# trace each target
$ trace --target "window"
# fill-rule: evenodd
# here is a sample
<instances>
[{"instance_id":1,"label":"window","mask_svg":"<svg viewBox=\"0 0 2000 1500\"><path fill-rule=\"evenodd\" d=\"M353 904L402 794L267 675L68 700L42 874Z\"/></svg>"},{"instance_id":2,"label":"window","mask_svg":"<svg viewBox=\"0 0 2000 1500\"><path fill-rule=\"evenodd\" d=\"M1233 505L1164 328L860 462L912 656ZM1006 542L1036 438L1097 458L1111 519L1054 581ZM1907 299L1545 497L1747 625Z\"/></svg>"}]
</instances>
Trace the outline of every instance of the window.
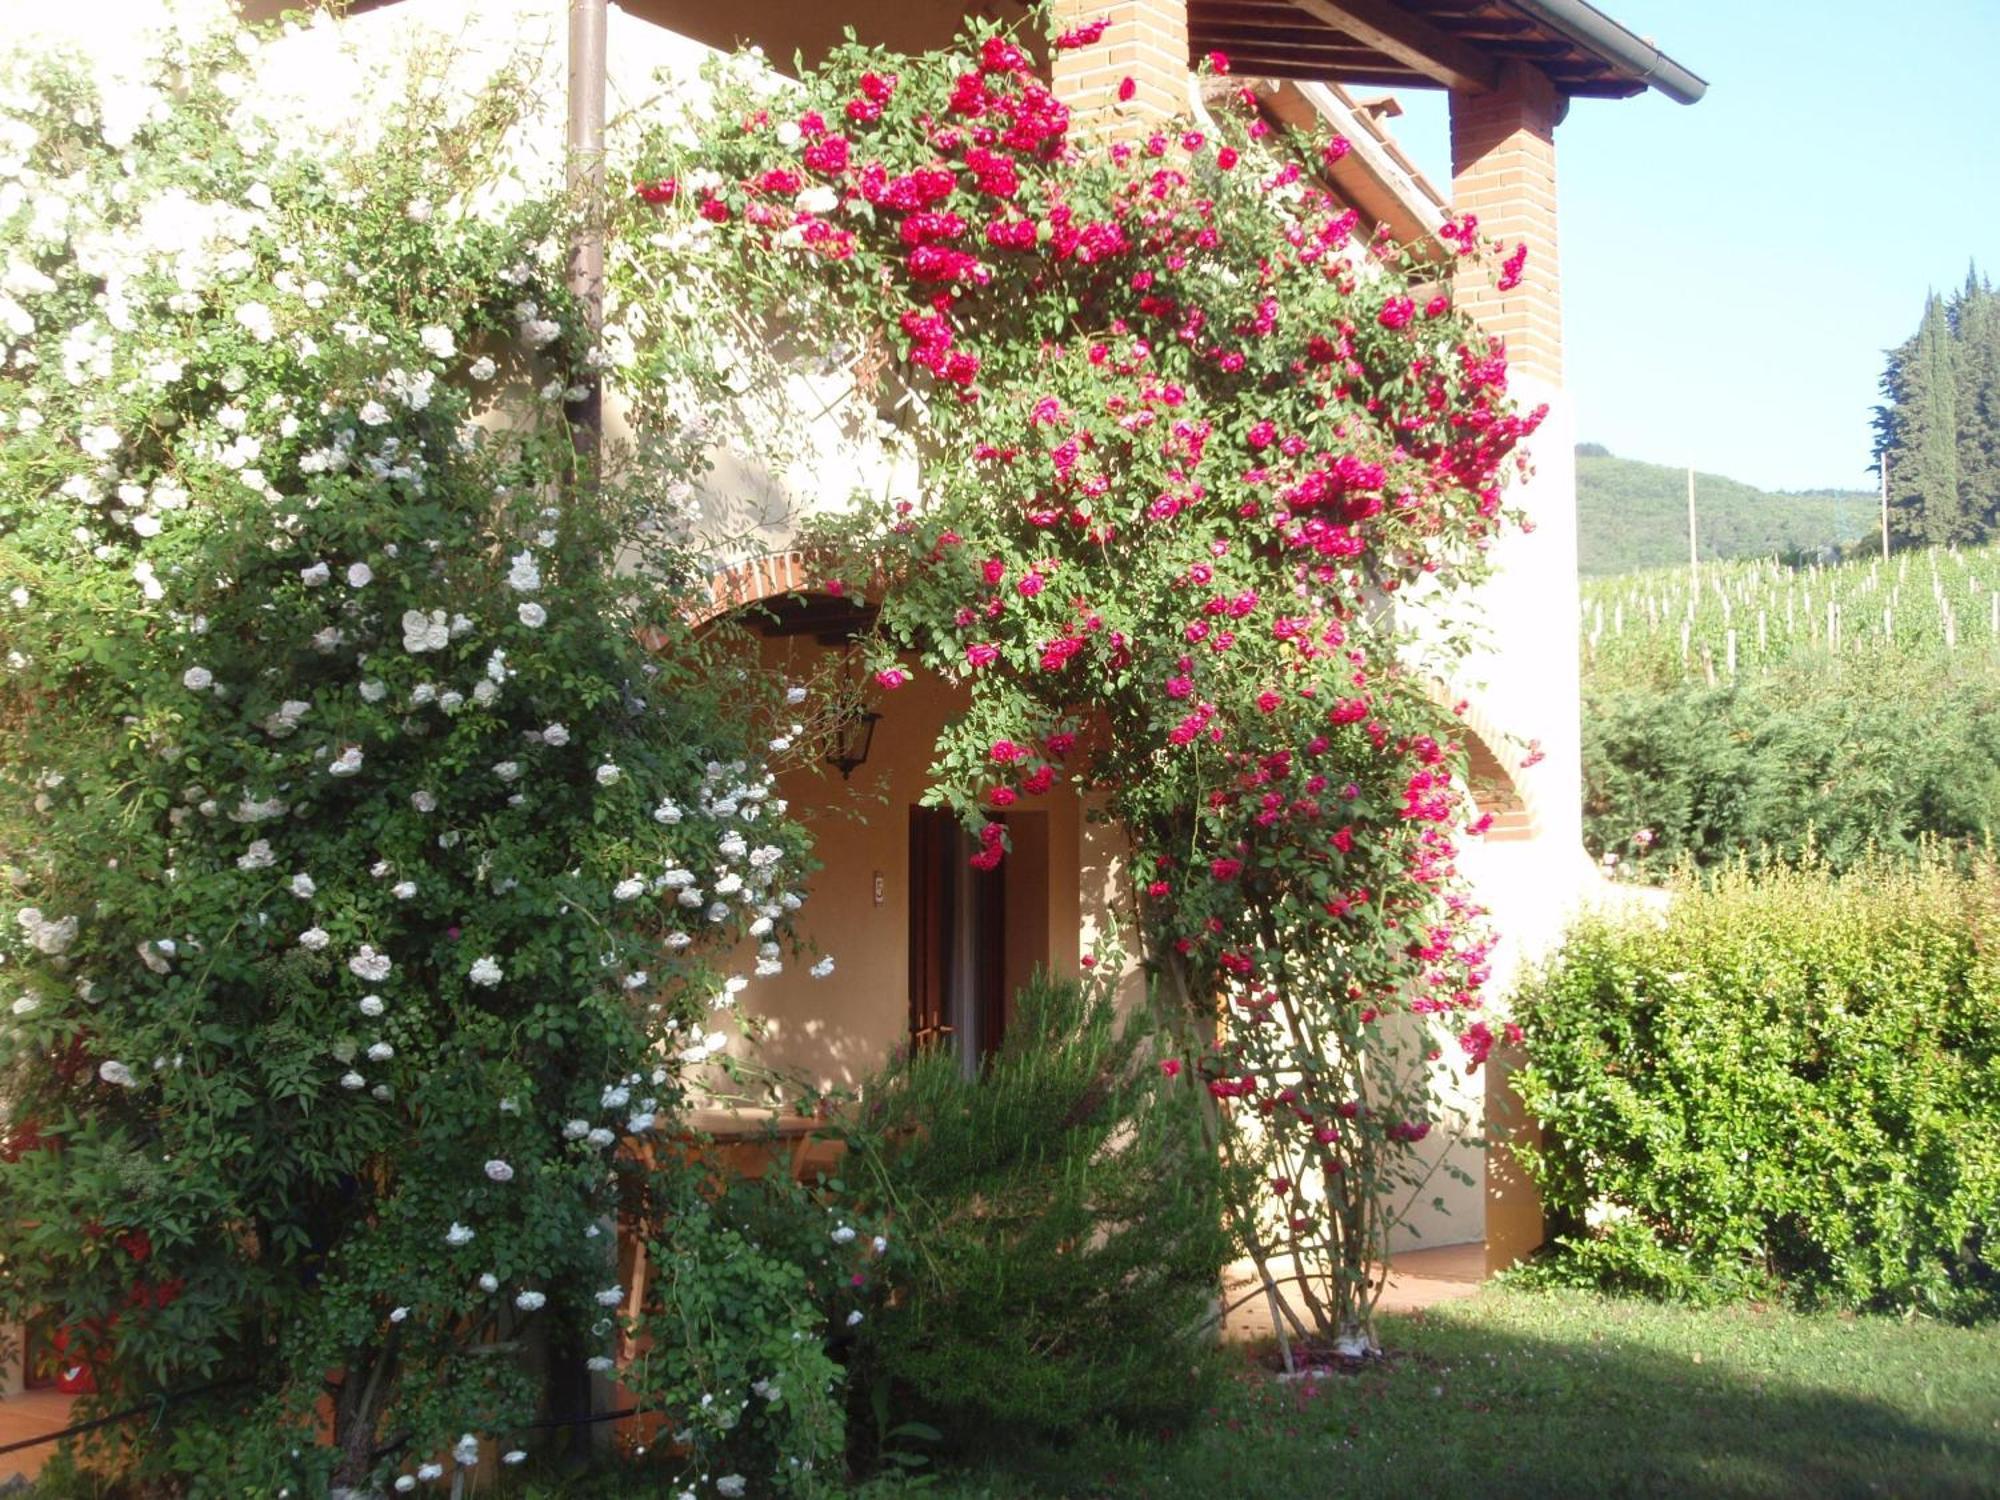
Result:
<instances>
[{"instance_id":1,"label":"window","mask_svg":"<svg viewBox=\"0 0 2000 1500\"><path fill-rule=\"evenodd\" d=\"M1009 973L1006 926L1007 860L997 870L981 871L970 865L977 846L948 809L912 807L909 828L910 1035L913 1048L951 1045L968 1077L976 1074L985 1058L998 1048L1004 1033Z\"/></svg>"}]
</instances>

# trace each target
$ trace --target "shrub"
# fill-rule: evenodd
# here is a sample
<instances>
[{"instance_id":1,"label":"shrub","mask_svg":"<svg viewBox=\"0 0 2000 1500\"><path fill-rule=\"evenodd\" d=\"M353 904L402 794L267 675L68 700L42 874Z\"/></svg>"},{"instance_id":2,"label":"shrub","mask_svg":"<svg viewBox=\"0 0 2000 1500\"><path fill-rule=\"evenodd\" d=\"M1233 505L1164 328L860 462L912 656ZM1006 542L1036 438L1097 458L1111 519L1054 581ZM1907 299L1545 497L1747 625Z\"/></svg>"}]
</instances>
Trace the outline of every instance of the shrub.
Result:
<instances>
[{"instance_id":1,"label":"shrub","mask_svg":"<svg viewBox=\"0 0 2000 1500\"><path fill-rule=\"evenodd\" d=\"M824 1330L863 1297L849 1276L870 1259L869 1240L779 1170L764 1179L710 1182L708 1165L691 1160L678 1171L655 1171L648 1181L648 1278L643 1307L634 1329L636 1355L620 1376L641 1411L667 1413L672 1443L657 1442L665 1475L696 1468L707 1474L744 1476L759 1492L818 1492L841 1476L845 1431L842 1407L843 1371L830 1352Z\"/></svg>"},{"instance_id":2,"label":"shrub","mask_svg":"<svg viewBox=\"0 0 2000 1500\"><path fill-rule=\"evenodd\" d=\"M159 1422L87 1434L93 1457L167 1491L193 1479L233 1493L415 1483L516 1441L536 1412L536 1348L570 1371L562 1417L589 1358L608 1363L616 1271L602 1230L620 1140L646 1135L680 1104L680 1068L721 1045L711 1000L741 987L710 967L755 933L758 974L773 972L805 849L756 751L761 698L674 622L701 561L671 541L692 460L669 444L597 487L580 468L564 407L603 361L561 272L567 229L554 183L516 203L497 160L528 102L519 68L450 98L429 73L355 108L365 130L295 117L257 83L270 36L201 27L160 39L116 79L61 53L0 56L0 433L0 846L6 849L0 1033L0 1322L40 1311L113 1409L163 1401Z\"/></svg>"},{"instance_id":3,"label":"shrub","mask_svg":"<svg viewBox=\"0 0 2000 1500\"><path fill-rule=\"evenodd\" d=\"M1027 1433L1061 1439L1098 1422L1151 1423L1186 1413L1206 1398L1210 1370L1203 1330L1229 1253L1217 1158L1206 1146L1189 1091L1169 1082L1142 1027L1118 1027L1103 991L1038 977L1019 993L1005 1044L976 1079L946 1052L930 1052L894 1065L868 1086L866 1128L853 1133L846 1179L852 1194L890 1220L889 1249L882 1266L883 1304L862 1327L849 1371L885 1426L891 1408L935 1422L954 1441Z\"/></svg>"},{"instance_id":4,"label":"shrub","mask_svg":"<svg viewBox=\"0 0 2000 1500\"><path fill-rule=\"evenodd\" d=\"M1404 258L1319 185L1348 142L1272 132L1253 89L1222 96L1203 125L1127 140L1076 127L1023 41L976 20L951 50L912 57L846 45L780 99L715 67L707 116L660 121L623 175L636 184L610 264L613 293L652 305L691 274L736 289L744 319L813 329L823 347L858 351L922 476L917 488L871 485L844 521L815 529L831 590L867 591L881 607L861 655L883 693L924 672L966 694L934 745L926 801L954 809L992 869L1009 848L1002 809L1069 787L1092 801L1129 842L1117 893L1183 1033L1187 1083L1224 1102L1206 1117L1258 1186L1234 1208L1254 1257L1305 1268L1270 1285L1299 1330L1367 1344L1371 1277L1390 1223L1371 1206L1407 1170L1426 1120L1355 1087L1353 1068L1325 1066L1330 1050L1386 1075L1384 1010L1436 1017L1477 1060L1491 1040L1478 1008L1489 942L1457 879L1455 837L1472 814L1451 774L1456 726L1430 693L1467 644L1448 604L1485 576L1518 449L1545 416L1507 397L1505 351L1436 289L1436 264ZM630 377L638 390L683 358L684 341L638 329ZM787 339L743 338L744 385L782 383ZM1476 255L1482 244L1472 219L1442 224L1437 240ZM1096 45L1104 28L1089 22L1050 38L1052 51ZM1518 246L1498 280L1511 285L1527 252Z\"/></svg>"},{"instance_id":5,"label":"shrub","mask_svg":"<svg viewBox=\"0 0 2000 1500\"><path fill-rule=\"evenodd\" d=\"M1710 868L1745 855L1758 862L1795 862L1812 849L1835 871L1853 866L1876 847L1911 855L1926 838L1977 840L2000 828L2000 682L1982 665L1900 659L1884 655L1844 676L1823 662L1801 659L1730 686L1627 687L1590 693L1584 712L1585 822L1588 847L1665 870L1684 855ZM1649 849L1633 838L1643 828Z\"/></svg>"},{"instance_id":6,"label":"shrub","mask_svg":"<svg viewBox=\"0 0 2000 1500\"><path fill-rule=\"evenodd\" d=\"M1690 1299L1773 1291L1803 1302L1979 1315L2000 1307L1992 1247L2000 1222L2000 873L1989 860L1965 877L1933 855L1912 867L1867 860L1843 876L1814 865L1754 877L1739 864L1705 887L1682 882L1665 923L1589 918L1573 929L1559 958L1528 983L1518 1005L1531 1061L1515 1085L1548 1137L1528 1161L1555 1222L1558 1274Z\"/></svg>"}]
</instances>

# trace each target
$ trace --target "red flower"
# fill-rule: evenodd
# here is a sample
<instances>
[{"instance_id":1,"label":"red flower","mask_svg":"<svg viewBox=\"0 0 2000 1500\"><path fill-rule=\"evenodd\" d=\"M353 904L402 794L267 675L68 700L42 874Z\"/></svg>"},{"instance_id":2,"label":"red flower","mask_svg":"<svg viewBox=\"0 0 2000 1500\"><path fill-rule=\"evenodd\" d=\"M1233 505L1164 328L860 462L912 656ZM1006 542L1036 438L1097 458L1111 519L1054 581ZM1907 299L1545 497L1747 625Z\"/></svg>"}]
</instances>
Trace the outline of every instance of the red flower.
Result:
<instances>
[{"instance_id":1,"label":"red flower","mask_svg":"<svg viewBox=\"0 0 2000 1500\"><path fill-rule=\"evenodd\" d=\"M1386 329L1397 330L1404 328L1411 322L1415 314L1415 305L1412 299L1399 295L1388 298L1378 315L1378 323Z\"/></svg>"},{"instance_id":2,"label":"red flower","mask_svg":"<svg viewBox=\"0 0 2000 1500\"><path fill-rule=\"evenodd\" d=\"M663 205L673 202L678 192L678 182L672 178L664 178L653 182L643 182L635 185L635 192L646 204Z\"/></svg>"},{"instance_id":3,"label":"red flower","mask_svg":"<svg viewBox=\"0 0 2000 1500\"><path fill-rule=\"evenodd\" d=\"M1136 94L1136 82L1131 76L1122 78L1117 88L1116 96L1120 103L1130 102Z\"/></svg>"},{"instance_id":4,"label":"red flower","mask_svg":"<svg viewBox=\"0 0 2000 1500\"><path fill-rule=\"evenodd\" d=\"M1038 767L1022 780L1021 787L1023 791L1031 795L1042 795L1050 789L1054 780L1054 773L1051 767L1044 765Z\"/></svg>"},{"instance_id":5,"label":"red flower","mask_svg":"<svg viewBox=\"0 0 2000 1500\"><path fill-rule=\"evenodd\" d=\"M987 37L981 48L980 68L983 73L1012 73L1026 70L1030 66L1028 56L1013 42L1001 36Z\"/></svg>"},{"instance_id":6,"label":"red flower","mask_svg":"<svg viewBox=\"0 0 2000 1500\"><path fill-rule=\"evenodd\" d=\"M1181 1071L1182 1065L1179 1059L1171 1058L1162 1061L1160 1065L1162 1073L1169 1078L1177 1077Z\"/></svg>"},{"instance_id":7,"label":"red flower","mask_svg":"<svg viewBox=\"0 0 2000 1500\"><path fill-rule=\"evenodd\" d=\"M1096 43L1103 35L1109 24L1108 18L1100 18L1084 25L1073 28L1060 34L1055 40L1057 50L1073 50Z\"/></svg>"},{"instance_id":8,"label":"red flower","mask_svg":"<svg viewBox=\"0 0 2000 1500\"><path fill-rule=\"evenodd\" d=\"M1211 861L1210 872L1213 878L1220 881L1233 881L1242 870L1242 861L1232 858L1218 858Z\"/></svg>"},{"instance_id":9,"label":"red flower","mask_svg":"<svg viewBox=\"0 0 2000 1500\"><path fill-rule=\"evenodd\" d=\"M1028 759L1031 753L1027 747L1005 739L994 741L989 750L990 757L995 763L1010 764Z\"/></svg>"},{"instance_id":10,"label":"red flower","mask_svg":"<svg viewBox=\"0 0 2000 1500\"><path fill-rule=\"evenodd\" d=\"M828 136L807 147L802 154L802 162L810 169L825 175L834 175L845 171L849 163L850 144L845 137Z\"/></svg>"},{"instance_id":11,"label":"red flower","mask_svg":"<svg viewBox=\"0 0 2000 1500\"><path fill-rule=\"evenodd\" d=\"M860 80L860 89L865 98L878 105L887 103L892 97L898 82L898 76L894 74L885 76L870 72L864 74Z\"/></svg>"},{"instance_id":12,"label":"red flower","mask_svg":"<svg viewBox=\"0 0 2000 1500\"><path fill-rule=\"evenodd\" d=\"M1218 50L1212 50L1207 55L1206 59L1209 66L1216 75L1227 75L1230 71L1230 61L1226 54Z\"/></svg>"},{"instance_id":13,"label":"red flower","mask_svg":"<svg viewBox=\"0 0 2000 1500\"><path fill-rule=\"evenodd\" d=\"M909 679L909 674L901 668L890 668L875 673L876 680L885 690L894 690L904 685Z\"/></svg>"},{"instance_id":14,"label":"red flower","mask_svg":"<svg viewBox=\"0 0 2000 1500\"><path fill-rule=\"evenodd\" d=\"M1239 163L1239 153L1234 147L1224 146L1217 151L1216 162L1219 168L1226 171L1231 170Z\"/></svg>"},{"instance_id":15,"label":"red flower","mask_svg":"<svg viewBox=\"0 0 2000 1500\"><path fill-rule=\"evenodd\" d=\"M980 668L990 665L998 659L1000 654L997 646L987 643L973 643L965 647L965 657L969 667Z\"/></svg>"}]
</instances>

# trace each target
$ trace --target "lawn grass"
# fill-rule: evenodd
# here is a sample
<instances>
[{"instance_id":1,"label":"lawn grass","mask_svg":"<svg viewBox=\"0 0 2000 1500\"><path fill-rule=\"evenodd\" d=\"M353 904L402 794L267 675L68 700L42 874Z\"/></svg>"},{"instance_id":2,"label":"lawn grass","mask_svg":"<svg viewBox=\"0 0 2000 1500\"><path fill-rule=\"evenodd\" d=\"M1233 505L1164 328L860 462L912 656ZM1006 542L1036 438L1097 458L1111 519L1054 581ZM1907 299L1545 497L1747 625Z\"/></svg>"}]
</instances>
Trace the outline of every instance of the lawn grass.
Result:
<instances>
[{"instance_id":1,"label":"lawn grass","mask_svg":"<svg viewBox=\"0 0 2000 1500\"><path fill-rule=\"evenodd\" d=\"M1288 1387L1247 1369L1189 1432L1151 1437L1100 1435L1063 1452L1017 1451L944 1474L934 1494L954 1500L1019 1500L1031 1496L1229 1497L1890 1496L2000 1496L2000 1330L1749 1308L1695 1310L1564 1292L1488 1287L1471 1300L1384 1320L1383 1339L1393 1356L1383 1369Z\"/></svg>"}]
</instances>

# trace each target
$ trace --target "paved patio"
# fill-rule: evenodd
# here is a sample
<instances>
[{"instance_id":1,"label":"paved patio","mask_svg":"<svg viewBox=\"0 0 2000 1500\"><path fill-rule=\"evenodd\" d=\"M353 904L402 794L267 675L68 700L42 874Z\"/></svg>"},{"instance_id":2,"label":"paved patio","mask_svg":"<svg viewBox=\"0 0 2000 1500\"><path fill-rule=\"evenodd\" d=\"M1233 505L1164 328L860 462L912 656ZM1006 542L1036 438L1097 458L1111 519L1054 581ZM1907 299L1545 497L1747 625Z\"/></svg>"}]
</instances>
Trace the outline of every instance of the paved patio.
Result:
<instances>
[{"instance_id":1,"label":"paved patio","mask_svg":"<svg viewBox=\"0 0 2000 1500\"><path fill-rule=\"evenodd\" d=\"M0 1398L0 1450L21 1441L55 1432L68 1425L74 1398L47 1389L22 1392ZM53 1443L44 1443L9 1453L0 1453L0 1487L17 1477L33 1480L54 1449Z\"/></svg>"},{"instance_id":2,"label":"paved patio","mask_svg":"<svg viewBox=\"0 0 2000 1500\"><path fill-rule=\"evenodd\" d=\"M1486 1246L1481 1242L1433 1247L1396 1254L1391 1267L1390 1281L1378 1302L1379 1312L1410 1312L1475 1294L1488 1274ZM1225 1304L1245 1299L1226 1316L1223 1326L1224 1339L1234 1342L1251 1341L1273 1337L1269 1305L1262 1295L1253 1295L1258 1285L1247 1261L1237 1263L1227 1272Z\"/></svg>"}]
</instances>

